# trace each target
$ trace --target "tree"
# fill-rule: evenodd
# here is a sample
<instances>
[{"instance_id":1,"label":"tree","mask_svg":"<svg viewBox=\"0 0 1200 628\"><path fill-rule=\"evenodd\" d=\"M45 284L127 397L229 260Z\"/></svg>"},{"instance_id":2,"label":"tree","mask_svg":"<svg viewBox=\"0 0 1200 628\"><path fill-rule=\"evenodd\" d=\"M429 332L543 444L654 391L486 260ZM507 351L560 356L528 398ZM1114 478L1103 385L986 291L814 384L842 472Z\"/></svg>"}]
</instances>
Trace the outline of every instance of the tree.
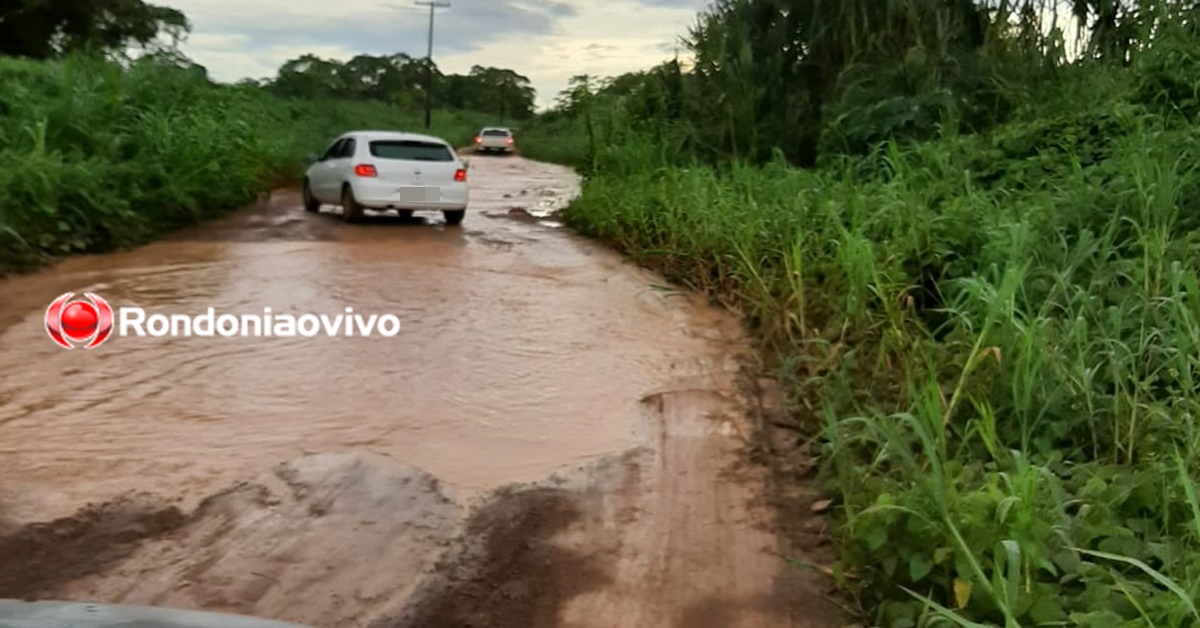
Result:
<instances>
[{"instance_id":1,"label":"tree","mask_svg":"<svg viewBox=\"0 0 1200 628\"><path fill-rule=\"evenodd\" d=\"M502 122L509 119L523 120L532 117L534 111L536 94L528 78L511 70L477 65L472 67L469 77L473 82L473 91L477 99L474 110L498 114Z\"/></svg>"},{"instance_id":2,"label":"tree","mask_svg":"<svg viewBox=\"0 0 1200 628\"><path fill-rule=\"evenodd\" d=\"M190 25L183 13L173 8L149 4L141 0L9 0L0 11L0 54L38 59L54 58L75 52L111 53L121 51L132 44L147 48L152 47L164 33L173 39L172 47L190 31Z\"/></svg>"},{"instance_id":3,"label":"tree","mask_svg":"<svg viewBox=\"0 0 1200 628\"><path fill-rule=\"evenodd\" d=\"M331 97L339 93L344 94L351 91L345 80L342 64L334 60L326 60L311 54L307 54L285 62L278 71L277 76L271 83L270 90L281 96L304 98L320 98Z\"/></svg>"},{"instance_id":4,"label":"tree","mask_svg":"<svg viewBox=\"0 0 1200 628\"><path fill-rule=\"evenodd\" d=\"M556 107L569 116L577 115L583 104L593 95L594 91L592 86L593 78L586 74L572 76L568 82L568 87L560 92L556 99Z\"/></svg>"}]
</instances>

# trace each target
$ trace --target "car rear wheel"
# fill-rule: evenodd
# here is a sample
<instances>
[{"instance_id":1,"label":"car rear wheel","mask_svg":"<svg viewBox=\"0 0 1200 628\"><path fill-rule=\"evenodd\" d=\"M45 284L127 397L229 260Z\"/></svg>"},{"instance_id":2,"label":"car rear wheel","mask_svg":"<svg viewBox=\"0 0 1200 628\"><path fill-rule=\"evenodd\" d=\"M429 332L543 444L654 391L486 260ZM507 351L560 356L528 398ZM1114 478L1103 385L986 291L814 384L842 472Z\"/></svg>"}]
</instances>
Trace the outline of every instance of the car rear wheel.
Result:
<instances>
[{"instance_id":1,"label":"car rear wheel","mask_svg":"<svg viewBox=\"0 0 1200 628\"><path fill-rule=\"evenodd\" d=\"M318 212L321 204L314 198L309 180L305 179L303 189L303 203L305 211L314 213Z\"/></svg>"},{"instance_id":2,"label":"car rear wheel","mask_svg":"<svg viewBox=\"0 0 1200 628\"><path fill-rule=\"evenodd\" d=\"M465 210L445 210L443 214L447 225L457 225L461 224L465 216Z\"/></svg>"},{"instance_id":3,"label":"car rear wheel","mask_svg":"<svg viewBox=\"0 0 1200 628\"><path fill-rule=\"evenodd\" d=\"M347 184L343 189L342 198L343 214L342 214L344 222L352 223L360 221L363 216L364 209L355 199L351 187Z\"/></svg>"}]
</instances>

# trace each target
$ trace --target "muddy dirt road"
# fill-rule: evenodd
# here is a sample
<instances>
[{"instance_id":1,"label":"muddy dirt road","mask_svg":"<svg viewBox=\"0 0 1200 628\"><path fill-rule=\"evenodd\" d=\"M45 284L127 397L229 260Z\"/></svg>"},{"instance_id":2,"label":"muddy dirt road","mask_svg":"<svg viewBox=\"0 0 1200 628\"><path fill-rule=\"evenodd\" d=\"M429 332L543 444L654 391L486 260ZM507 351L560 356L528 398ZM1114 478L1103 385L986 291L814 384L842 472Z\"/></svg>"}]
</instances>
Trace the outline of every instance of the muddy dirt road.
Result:
<instances>
[{"instance_id":1,"label":"muddy dirt road","mask_svg":"<svg viewBox=\"0 0 1200 628\"><path fill-rule=\"evenodd\" d=\"M736 323L544 217L576 194L576 177L566 169L513 157L472 159L472 207L462 227L447 227L435 213L406 220L384 215L357 226L340 223L337 206L306 215L295 192L280 190L259 206L133 251L70 260L37 274L0 281L0 357L0 597L82 600L234 612L319 626L704 627L833 626L822 576L786 566L780 555L807 559L779 540L760 469L743 462L749 425L739 356L747 350ZM114 337L94 351L67 351L50 342L41 321L51 299L65 292L95 292L117 307L140 306L150 313L273 312L395 314L403 326L395 337Z\"/></svg>"}]
</instances>

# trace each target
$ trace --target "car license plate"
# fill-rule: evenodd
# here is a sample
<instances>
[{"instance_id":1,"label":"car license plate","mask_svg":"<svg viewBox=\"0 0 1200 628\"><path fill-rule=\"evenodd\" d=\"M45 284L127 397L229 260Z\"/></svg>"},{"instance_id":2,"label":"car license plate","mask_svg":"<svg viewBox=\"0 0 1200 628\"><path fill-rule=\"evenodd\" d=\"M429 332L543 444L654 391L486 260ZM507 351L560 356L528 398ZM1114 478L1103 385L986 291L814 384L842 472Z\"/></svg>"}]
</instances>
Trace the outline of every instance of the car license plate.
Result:
<instances>
[{"instance_id":1,"label":"car license plate","mask_svg":"<svg viewBox=\"0 0 1200 628\"><path fill-rule=\"evenodd\" d=\"M440 201L440 188L436 187L409 187L399 189L399 196L402 201L411 202L433 202Z\"/></svg>"}]
</instances>

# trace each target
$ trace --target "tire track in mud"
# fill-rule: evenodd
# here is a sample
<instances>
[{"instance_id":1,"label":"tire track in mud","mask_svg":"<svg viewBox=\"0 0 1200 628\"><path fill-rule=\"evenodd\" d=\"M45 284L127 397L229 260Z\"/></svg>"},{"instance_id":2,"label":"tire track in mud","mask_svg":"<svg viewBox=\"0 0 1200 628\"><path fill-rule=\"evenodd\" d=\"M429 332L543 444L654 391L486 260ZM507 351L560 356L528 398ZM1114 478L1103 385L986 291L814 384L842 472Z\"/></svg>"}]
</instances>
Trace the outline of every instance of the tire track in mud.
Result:
<instances>
[{"instance_id":1,"label":"tire track in mud","mask_svg":"<svg viewBox=\"0 0 1200 628\"><path fill-rule=\"evenodd\" d=\"M782 556L828 561L829 554L789 547L766 499L765 469L748 462L744 400L714 386L712 376L686 379L643 398L646 445L587 467L556 476L543 485L503 489L478 508L461 543L456 543L400 612L370 624L372 628L523 626L651 626L668 628L811 627L842 625L841 611L828 598L829 583L815 573L781 568Z\"/></svg>"}]
</instances>

